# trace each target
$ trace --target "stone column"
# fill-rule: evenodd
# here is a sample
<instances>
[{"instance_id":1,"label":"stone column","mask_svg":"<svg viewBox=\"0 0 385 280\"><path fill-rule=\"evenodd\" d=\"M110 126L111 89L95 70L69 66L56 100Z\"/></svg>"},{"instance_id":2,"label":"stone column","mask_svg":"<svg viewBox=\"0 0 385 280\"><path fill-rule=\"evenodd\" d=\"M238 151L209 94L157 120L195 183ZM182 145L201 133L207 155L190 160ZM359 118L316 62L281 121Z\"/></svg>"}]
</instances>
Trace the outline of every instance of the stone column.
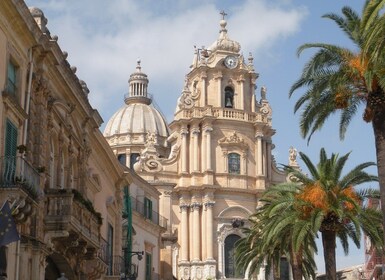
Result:
<instances>
[{"instance_id":1,"label":"stone column","mask_svg":"<svg viewBox=\"0 0 385 280\"><path fill-rule=\"evenodd\" d=\"M182 169L182 173L188 173L187 166L187 155L188 151L187 138L188 130L186 125L182 125L180 133L182 137L182 144L181 151L182 149L181 156L181 161Z\"/></svg>"},{"instance_id":2,"label":"stone column","mask_svg":"<svg viewBox=\"0 0 385 280\"><path fill-rule=\"evenodd\" d=\"M199 129L199 125L194 125L191 130L191 131L193 138L193 171L195 172L199 172L199 135L200 131Z\"/></svg>"},{"instance_id":3,"label":"stone column","mask_svg":"<svg viewBox=\"0 0 385 280\"><path fill-rule=\"evenodd\" d=\"M262 166L263 168L262 151L262 134L258 133L255 136L257 140L256 143L255 155L256 161L256 172L257 176L261 176L263 175L263 171Z\"/></svg>"},{"instance_id":4,"label":"stone column","mask_svg":"<svg viewBox=\"0 0 385 280\"><path fill-rule=\"evenodd\" d=\"M240 103L238 108L236 109L244 110L245 108L244 109L245 101L244 103L245 98L244 93L244 82L245 80L243 75L241 75L238 80L237 79L239 86L240 84L240 94L239 103Z\"/></svg>"},{"instance_id":5,"label":"stone column","mask_svg":"<svg viewBox=\"0 0 385 280\"><path fill-rule=\"evenodd\" d=\"M266 169L267 173L266 173L268 178L271 179L271 145L272 145L270 140L266 142Z\"/></svg>"},{"instance_id":6,"label":"stone column","mask_svg":"<svg viewBox=\"0 0 385 280\"><path fill-rule=\"evenodd\" d=\"M247 175L247 151L244 151L241 156L242 160L243 161L241 166L242 168L241 174L246 175Z\"/></svg>"},{"instance_id":7,"label":"stone column","mask_svg":"<svg viewBox=\"0 0 385 280\"><path fill-rule=\"evenodd\" d=\"M208 104L207 99L208 99L207 95L206 86L207 73L206 72L202 72L201 75L201 91L203 94L203 105L206 106Z\"/></svg>"},{"instance_id":8,"label":"stone column","mask_svg":"<svg viewBox=\"0 0 385 280\"><path fill-rule=\"evenodd\" d=\"M213 260L213 243L214 239L213 230L213 209L215 202L211 201L205 203L206 211L206 259L209 260Z\"/></svg>"},{"instance_id":9,"label":"stone column","mask_svg":"<svg viewBox=\"0 0 385 280\"><path fill-rule=\"evenodd\" d=\"M255 78L251 78L250 85L250 89L252 98L251 103L251 111L254 112L255 112L256 108L255 109L256 101L255 91L256 85L256 80Z\"/></svg>"},{"instance_id":10,"label":"stone column","mask_svg":"<svg viewBox=\"0 0 385 280\"><path fill-rule=\"evenodd\" d=\"M206 126L204 129L204 130L206 134L206 156L205 154L206 160L206 169L207 171L211 171L212 169L212 163L211 156L212 158L211 145L211 133L213 130L214 129L210 126Z\"/></svg>"},{"instance_id":11,"label":"stone column","mask_svg":"<svg viewBox=\"0 0 385 280\"><path fill-rule=\"evenodd\" d=\"M189 259L188 254L189 256L189 244L188 225L188 211L187 213L189 206L186 204L182 204L180 205L181 215L181 234L180 232L181 240L180 244L181 248L181 261L188 261Z\"/></svg>"},{"instance_id":12,"label":"stone column","mask_svg":"<svg viewBox=\"0 0 385 280\"><path fill-rule=\"evenodd\" d=\"M222 78L223 76L221 71L220 71L215 75L215 79L217 79L218 95L218 107L224 107L222 103L223 103L222 100L223 102L222 94L223 96L222 91Z\"/></svg>"},{"instance_id":13,"label":"stone column","mask_svg":"<svg viewBox=\"0 0 385 280\"><path fill-rule=\"evenodd\" d=\"M193 261L199 261L200 259L200 251L201 247L200 240L200 212L201 204L196 202L194 202L191 206L191 211L193 215L193 253Z\"/></svg>"},{"instance_id":14,"label":"stone column","mask_svg":"<svg viewBox=\"0 0 385 280\"><path fill-rule=\"evenodd\" d=\"M263 175L266 175L267 169L267 158L266 154L267 148L267 143L264 141L262 141L262 162L263 170L262 168Z\"/></svg>"}]
</instances>

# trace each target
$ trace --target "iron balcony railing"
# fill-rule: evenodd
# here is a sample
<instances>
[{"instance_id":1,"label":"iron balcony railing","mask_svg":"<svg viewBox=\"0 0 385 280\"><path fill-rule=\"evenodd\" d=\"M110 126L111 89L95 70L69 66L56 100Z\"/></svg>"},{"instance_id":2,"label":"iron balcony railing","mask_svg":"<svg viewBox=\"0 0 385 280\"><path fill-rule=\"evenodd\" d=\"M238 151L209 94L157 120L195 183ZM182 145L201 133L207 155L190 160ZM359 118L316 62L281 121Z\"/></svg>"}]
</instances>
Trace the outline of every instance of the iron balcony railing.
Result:
<instances>
[{"instance_id":1,"label":"iron balcony railing","mask_svg":"<svg viewBox=\"0 0 385 280\"><path fill-rule=\"evenodd\" d=\"M166 229L167 227L167 219L155 211L150 211L145 207L144 203L131 196L131 208L142 215L144 217L150 220L154 223Z\"/></svg>"},{"instance_id":2,"label":"iron balcony railing","mask_svg":"<svg viewBox=\"0 0 385 280\"><path fill-rule=\"evenodd\" d=\"M0 157L0 169L1 173L0 182L0 188L13 188L20 187L30 194L32 198L36 199L43 194L40 188L40 175L23 157L19 156L15 157L11 156Z\"/></svg>"},{"instance_id":3,"label":"iron balcony railing","mask_svg":"<svg viewBox=\"0 0 385 280\"><path fill-rule=\"evenodd\" d=\"M107 275L112 276L119 276L123 274L124 272L124 258L121 256L107 256L107 264L108 266L107 271Z\"/></svg>"},{"instance_id":4,"label":"iron balcony railing","mask_svg":"<svg viewBox=\"0 0 385 280\"><path fill-rule=\"evenodd\" d=\"M102 237L100 237L100 247L97 254L98 258L102 260L107 266L108 262L108 242Z\"/></svg>"}]
</instances>

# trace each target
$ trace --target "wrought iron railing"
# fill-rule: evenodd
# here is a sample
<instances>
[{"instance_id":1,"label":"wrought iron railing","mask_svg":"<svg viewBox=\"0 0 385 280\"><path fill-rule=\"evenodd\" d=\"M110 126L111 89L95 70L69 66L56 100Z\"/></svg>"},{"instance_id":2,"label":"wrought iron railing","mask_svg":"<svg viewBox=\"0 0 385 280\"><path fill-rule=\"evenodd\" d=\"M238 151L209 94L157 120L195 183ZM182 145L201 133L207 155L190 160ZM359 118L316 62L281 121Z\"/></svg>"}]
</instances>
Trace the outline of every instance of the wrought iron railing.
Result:
<instances>
[{"instance_id":1,"label":"wrought iron railing","mask_svg":"<svg viewBox=\"0 0 385 280\"><path fill-rule=\"evenodd\" d=\"M164 228L167 228L167 219L155 211L150 211L149 213L144 204L144 203L135 198L131 196L131 208L146 218L150 220L154 223Z\"/></svg>"},{"instance_id":2,"label":"wrought iron railing","mask_svg":"<svg viewBox=\"0 0 385 280\"><path fill-rule=\"evenodd\" d=\"M42 195L42 191L40 189L40 175L23 157L19 156L14 157L12 156L8 156L0 158L0 168L1 172L0 183L0 188L8 188L21 187L27 192L35 199Z\"/></svg>"},{"instance_id":3,"label":"wrought iron railing","mask_svg":"<svg viewBox=\"0 0 385 280\"><path fill-rule=\"evenodd\" d=\"M102 237L100 237L100 247L97 254L98 258L101 259L104 263L108 265L108 242Z\"/></svg>"},{"instance_id":4,"label":"wrought iron railing","mask_svg":"<svg viewBox=\"0 0 385 280\"><path fill-rule=\"evenodd\" d=\"M107 263L108 267L107 271L107 275L112 276L120 276L123 272L124 274L124 258L121 256L107 256Z\"/></svg>"}]
</instances>

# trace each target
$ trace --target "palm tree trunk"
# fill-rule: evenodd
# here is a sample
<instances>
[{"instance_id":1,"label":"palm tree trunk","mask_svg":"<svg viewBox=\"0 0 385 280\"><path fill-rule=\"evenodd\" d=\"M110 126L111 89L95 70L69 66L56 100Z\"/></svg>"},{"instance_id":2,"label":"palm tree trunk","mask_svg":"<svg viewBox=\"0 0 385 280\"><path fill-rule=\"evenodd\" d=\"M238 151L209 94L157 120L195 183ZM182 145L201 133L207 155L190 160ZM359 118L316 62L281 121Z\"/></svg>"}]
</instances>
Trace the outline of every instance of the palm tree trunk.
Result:
<instances>
[{"instance_id":1,"label":"palm tree trunk","mask_svg":"<svg viewBox=\"0 0 385 280\"><path fill-rule=\"evenodd\" d=\"M293 280L302 280L303 275L302 266L302 249L301 249L297 252L292 251L294 250L290 250L290 260L292 271L293 276Z\"/></svg>"},{"instance_id":2,"label":"palm tree trunk","mask_svg":"<svg viewBox=\"0 0 385 280\"><path fill-rule=\"evenodd\" d=\"M331 280L337 280L336 261L336 252L335 254L336 246L336 233L333 231L329 230L325 230L321 232L322 234L322 239L324 255L325 267L326 279Z\"/></svg>"},{"instance_id":3,"label":"palm tree trunk","mask_svg":"<svg viewBox=\"0 0 385 280\"><path fill-rule=\"evenodd\" d=\"M382 207L383 219L383 225L385 229L385 107L380 112L376 112L372 121L373 128L375 140L375 144L377 161L377 168L379 180L380 190L380 198ZM385 240L385 230L384 231L384 242Z\"/></svg>"}]
</instances>

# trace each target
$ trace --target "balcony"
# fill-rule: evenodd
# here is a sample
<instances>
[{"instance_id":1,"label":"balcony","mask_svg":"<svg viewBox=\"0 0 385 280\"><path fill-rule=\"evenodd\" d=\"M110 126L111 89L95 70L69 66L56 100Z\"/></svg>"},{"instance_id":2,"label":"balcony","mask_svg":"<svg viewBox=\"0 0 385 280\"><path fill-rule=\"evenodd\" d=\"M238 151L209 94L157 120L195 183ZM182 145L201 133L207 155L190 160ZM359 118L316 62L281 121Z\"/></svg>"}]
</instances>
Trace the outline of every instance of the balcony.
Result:
<instances>
[{"instance_id":1,"label":"balcony","mask_svg":"<svg viewBox=\"0 0 385 280\"><path fill-rule=\"evenodd\" d=\"M40 175L23 157L19 156L17 157L2 157L0 161L0 168L1 172L0 183L0 188L8 190L13 189L21 189L29 195L32 199L36 200L43 195L40 189Z\"/></svg>"},{"instance_id":2,"label":"balcony","mask_svg":"<svg viewBox=\"0 0 385 280\"><path fill-rule=\"evenodd\" d=\"M231 108L215 108L211 107L203 108L196 107L191 109L185 109L181 110L176 113L176 119L183 119L200 118L210 116L219 119L233 120L247 122L261 122L270 123L271 121L264 115L260 113L255 113L253 112L247 113L242 110L235 109Z\"/></svg>"},{"instance_id":3,"label":"balcony","mask_svg":"<svg viewBox=\"0 0 385 280\"><path fill-rule=\"evenodd\" d=\"M46 193L46 211L44 220L45 226L45 230L59 249L67 250L67 247L72 247L75 254L83 253L85 259L94 259L100 247L100 234L99 234L101 222L100 214L95 211L89 201L82 198L78 192L68 189L49 189Z\"/></svg>"},{"instance_id":4,"label":"balcony","mask_svg":"<svg viewBox=\"0 0 385 280\"><path fill-rule=\"evenodd\" d=\"M133 197L131 197L131 209L139 213L144 217L149 220L150 220L157 225L165 229L167 229L167 219L158 213L154 211L151 211L151 213L148 213L143 202L141 202L135 198Z\"/></svg>"},{"instance_id":5,"label":"balcony","mask_svg":"<svg viewBox=\"0 0 385 280\"><path fill-rule=\"evenodd\" d=\"M113 256L108 258L108 268L107 273L104 277L103 279L110 280L116 279L121 279L121 277L120 277L124 272L125 268L124 265L124 258L120 256Z\"/></svg>"}]
</instances>

